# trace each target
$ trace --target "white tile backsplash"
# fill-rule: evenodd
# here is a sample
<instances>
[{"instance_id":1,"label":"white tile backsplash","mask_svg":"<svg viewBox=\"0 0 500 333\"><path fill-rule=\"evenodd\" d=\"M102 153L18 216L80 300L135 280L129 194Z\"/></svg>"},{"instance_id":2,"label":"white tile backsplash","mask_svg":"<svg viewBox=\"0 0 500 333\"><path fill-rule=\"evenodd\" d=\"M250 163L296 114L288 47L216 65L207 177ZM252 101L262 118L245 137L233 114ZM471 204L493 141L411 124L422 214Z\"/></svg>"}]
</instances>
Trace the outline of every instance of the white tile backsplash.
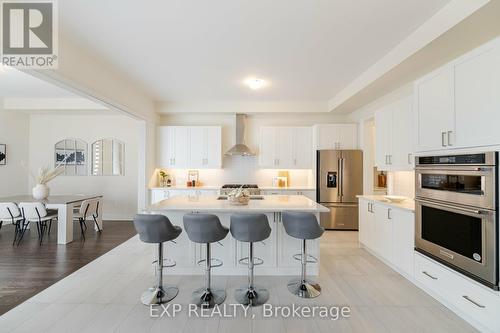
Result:
<instances>
[{"instance_id":1,"label":"white tile backsplash","mask_svg":"<svg viewBox=\"0 0 500 333\"><path fill-rule=\"evenodd\" d=\"M414 171L396 171L394 172L388 172L387 177L387 191L389 195L398 195L405 196L411 198L415 198L415 175Z\"/></svg>"},{"instance_id":2,"label":"white tile backsplash","mask_svg":"<svg viewBox=\"0 0 500 333\"><path fill-rule=\"evenodd\" d=\"M258 165L258 157L251 157L233 156L223 158L223 169L199 169L199 178L202 183L209 186L213 185L217 186L219 185L232 183L257 184L261 186L272 186L272 181L273 177L278 175L278 169L260 169ZM289 170L289 175L290 185L297 186L311 186L314 184L312 170ZM172 169L167 172L172 175L175 185L185 185L187 181L188 169Z\"/></svg>"}]
</instances>

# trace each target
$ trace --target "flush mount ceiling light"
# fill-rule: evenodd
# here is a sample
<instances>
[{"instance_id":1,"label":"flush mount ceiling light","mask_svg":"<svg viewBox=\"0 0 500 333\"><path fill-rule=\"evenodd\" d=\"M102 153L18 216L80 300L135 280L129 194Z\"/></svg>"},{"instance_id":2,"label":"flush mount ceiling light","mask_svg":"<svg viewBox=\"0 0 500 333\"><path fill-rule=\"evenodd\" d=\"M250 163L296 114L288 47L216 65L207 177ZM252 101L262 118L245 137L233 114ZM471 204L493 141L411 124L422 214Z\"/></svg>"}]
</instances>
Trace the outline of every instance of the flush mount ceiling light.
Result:
<instances>
[{"instance_id":1,"label":"flush mount ceiling light","mask_svg":"<svg viewBox=\"0 0 500 333\"><path fill-rule=\"evenodd\" d=\"M249 78L244 81L244 84L248 86L250 89L255 90L256 90L260 89L265 86L266 82L262 79L258 78Z\"/></svg>"}]
</instances>

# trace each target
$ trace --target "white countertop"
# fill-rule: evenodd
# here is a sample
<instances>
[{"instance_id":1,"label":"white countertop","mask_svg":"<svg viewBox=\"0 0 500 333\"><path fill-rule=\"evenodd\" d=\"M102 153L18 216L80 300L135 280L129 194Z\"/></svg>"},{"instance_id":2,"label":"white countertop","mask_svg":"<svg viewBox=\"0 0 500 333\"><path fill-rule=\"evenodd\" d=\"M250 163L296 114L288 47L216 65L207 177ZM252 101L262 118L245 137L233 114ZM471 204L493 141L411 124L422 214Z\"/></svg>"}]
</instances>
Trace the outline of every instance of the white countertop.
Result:
<instances>
[{"instance_id":1,"label":"white countertop","mask_svg":"<svg viewBox=\"0 0 500 333\"><path fill-rule=\"evenodd\" d=\"M217 212L272 212L293 211L314 212L312 213L324 212L328 212L329 209L301 195L265 195L262 200L250 200L249 204L240 206L232 205L226 200L217 200L218 196L177 196L159 202L148 207L145 211L152 212L177 211Z\"/></svg>"},{"instance_id":2,"label":"white countertop","mask_svg":"<svg viewBox=\"0 0 500 333\"><path fill-rule=\"evenodd\" d=\"M215 185L199 186L193 187L181 186L177 186L165 187L154 187L149 190L218 190L223 186L219 185ZM315 187L307 186L295 186L283 187L263 186L259 186L259 190L281 190L285 191L290 190L303 191L307 190L316 191Z\"/></svg>"},{"instance_id":3,"label":"white countertop","mask_svg":"<svg viewBox=\"0 0 500 333\"><path fill-rule=\"evenodd\" d=\"M282 191L291 190L299 190L297 191L306 190L310 190L315 191L316 189L315 187L307 186L296 186L282 187L264 186L259 186L259 189L262 190L284 190Z\"/></svg>"},{"instance_id":4,"label":"white countertop","mask_svg":"<svg viewBox=\"0 0 500 333\"><path fill-rule=\"evenodd\" d=\"M392 207L410 211L414 212L415 210L415 203L413 199L409 198L400 203L390 202L389 200L385 199L383 195L359 195L358 198L373 201L375 201L384 205Z\"/></svg>"}]
</instances>

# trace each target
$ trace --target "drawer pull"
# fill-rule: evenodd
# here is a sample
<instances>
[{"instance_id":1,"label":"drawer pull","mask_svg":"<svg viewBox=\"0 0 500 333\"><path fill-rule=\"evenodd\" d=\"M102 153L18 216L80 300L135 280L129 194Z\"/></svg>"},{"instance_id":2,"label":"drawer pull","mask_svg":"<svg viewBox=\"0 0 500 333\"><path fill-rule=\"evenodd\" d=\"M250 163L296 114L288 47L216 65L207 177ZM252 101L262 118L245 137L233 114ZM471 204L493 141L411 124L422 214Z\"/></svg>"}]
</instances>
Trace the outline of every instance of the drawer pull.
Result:
<instances>
[{"instance_id":1,"label":"drawer pull","mask_svg":"<svg viewBox=\"0 0 500 333\"><path fill-rule=\"evenodd\" d=\"M475 301L468 296L467 295L463 295L462 297L476 306L480 308L485 308L487 307Z\"/></svg>"},{"instance_id":2,"label":"drawer pull","mask_svg":"<svg viewBox=\"0 0 500 333\"><path fill-rule=\"evenodd\" d=\"M426 271L422 271L423 274L429 277L434 280L438 280L438 278L433 276L427 272Z\"/></svg>"}]
</instances>

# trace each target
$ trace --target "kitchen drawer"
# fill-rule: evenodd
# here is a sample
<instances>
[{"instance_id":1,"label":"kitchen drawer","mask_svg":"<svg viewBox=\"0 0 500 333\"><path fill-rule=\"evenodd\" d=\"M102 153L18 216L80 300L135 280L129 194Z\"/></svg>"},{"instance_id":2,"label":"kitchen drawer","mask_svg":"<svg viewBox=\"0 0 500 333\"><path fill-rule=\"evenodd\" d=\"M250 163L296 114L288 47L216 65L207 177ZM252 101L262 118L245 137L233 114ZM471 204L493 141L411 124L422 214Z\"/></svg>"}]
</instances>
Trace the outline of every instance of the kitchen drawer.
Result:
<instances>
[{"instance_id":1,"label":"kitchen drawer","mask_svg":"<svg viewBox=\"0 0 500 333\"><path fill-rule=\"evenodd\" d=\"M455 307L458 311L460 316L465 316L474 323L494 332L500 332L500 318L499 314L500 304L500 295L496 292L480 285L472 281L461 274L445 267L419 254L415 254L415 279L426 288L440 296L445 303Z\"/></svg>"}]
</instances>

